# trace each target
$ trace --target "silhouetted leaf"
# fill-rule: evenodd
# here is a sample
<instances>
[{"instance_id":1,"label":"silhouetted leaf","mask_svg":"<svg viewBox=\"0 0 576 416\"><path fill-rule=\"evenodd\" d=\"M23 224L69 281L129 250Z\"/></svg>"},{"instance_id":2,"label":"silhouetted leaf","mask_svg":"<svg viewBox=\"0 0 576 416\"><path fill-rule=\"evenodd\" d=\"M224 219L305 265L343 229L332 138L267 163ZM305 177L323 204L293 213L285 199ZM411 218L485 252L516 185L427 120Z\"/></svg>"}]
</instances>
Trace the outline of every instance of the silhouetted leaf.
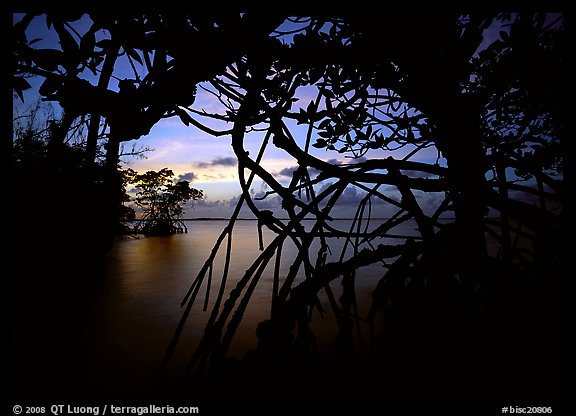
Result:
<instances>
[{"instance_id":1,"label":"silhouetted leaf","mask_svg":"<svg viewBox=\"0 0 576 416\"><path fill-rule=\"evenodd\" d=\"M326 129L329 124L330 126L331 120L329 119L325 119L319 124L318 128L322 130Z\"/></svg>"},{"instance_id":2,"label":"silhouetted leaf","mask_svg":"<svg viewBox=\"0 0 576 416\"><path fill-rule=\"evenodd\" d=\"M494 41L490 46L491 49L498 52L502 50L506 45L505 44L502 40L498 39L499 40Z\"/></svg>"},{"instance_id":3,"label":"silhouetted leaf","mask_svg":"<svg viewBox=\"0 0 576 416\"><path fill-rule=\"evenodd\" d=\"M367 146L369 147L367 148L374 149L378 149L380 146L379 147L378 143L374 142L368 142Z\"/></svg>"},{"instance_id":4,"label":"silhouetted leaf","mask_svg":"<svg viewBox=\"0 0 576 416\"><path fill-rule=\"evenodd\" d=\"M143 65L143 62L141 58L137 52L133 49L132 48L128 48L127 47L126 52L130 57L136 61L141 65Z\"/></svg>"},{"instance_id":5,"label":"silhouetted leaf","mask_svg":"<svg viewBox=\"0 0 576 416\"><path fill-rule=\"evenodd\" d=\"M310 122L314 122L320 120L322 117L321 113L317 113L317 109L314 101L312 100L309 104L306 111L308 120Z\"/></svg>"},{"instance_id":6,"label":"silhouetted leaf","mask_svg":"<svg viewBox=\"0 0 576 416\"><path fill-rule=\"evenodd\" d=\"M66 12L62 13L59 13L59 16L63 21L72 22L76 21L81 19L84 14L85 13L79 12Z\"/></svg>"},{"instance_id":7,"label":"silhouetted leaf","mask_svg":"<svg viewBox=\"0 0 576 416\"><path fill-rule=\"evenodd\" d=\"M179 117L183 123L187 126L192 122L192 119L190 115L184 109L178 108L176 111Z\"/></svg>"},{"instance_id":8,"label":"silhouetted leaf","mask_svg":"<svg viewBox=\"0 0 576 416\"><path fill-rule=\"evenodd\" d=\"M90 31L89 30L82 38L80 42L80 50L83 55L86 56L90 55L94 50L95 44L95 36L94 32Z\"/></svg>"},{"instance_id":9,"label":"silhouetted leaf","mask_svg":"<svg viewBox=\"0 0 576 416\"><path fill-rule=\"evenodd\" d=\"M79 51L79 47L76 41L73 37L64 26L62 23L56 23L55 21L54 26L59 36L59 39L62 49L66 54L71 55L77 55Z\"/></svg>"},{"instance_id":10,"label":"silhouetted leaf","mask_svg":"<svg viewBox=\"0 0 576 416\"><path fill-rule=\"evenodd\" d=\"M317 139L317 141L311 146L318 148L323 148L327 146L327 144L326 140L322 139Z\"/></svg>"},{"instance_id":11,"label":"silhouetted leaf","mask_svg":"<svg viewBox=\"0 0 576 416\"><path fill-rule=\"evenodd\" d=\"M353 124L355 117L355 112L351 109L347 108L344 108L341 113L343 123L348 124Z\"/></svg>"},{"instance_id":12,"label":"silhouetted leaf","mask_svg":"<svg viewBox=\"0 0 576 416\"><path fill-rule=\"evenodd\" d=\"M312 68L309 72L309 80L310 84L315 84L322 76L324 72L324 68L318 67L320 68Z\"/></svg>"},{"instance_id":13,"label":"silhouetted leaf","mask_svg":"<svg viewBox=\"0 0 576 416\"><path fill-rule=\"evenodd\" d=\"M105 50L109 48L111 43L111 39L103 39L99 41L95 43L95 45L100 48Z\"/></svg>"},{"instance_id":14,"label":"silhouetted leaf","mask_svg":"<svg viewBox=\"0 0 576 416\"><path fill-rule=\"evenodd\" d=\"M97 75L97 71L98 67L103 60L104 59L100 56L95 56L91 59L90 59L87 65L87 66L91 71L94 75Z\"/></svg>"},{"instance_id":15,"label":"silhouetted leaf","mask_svg":"<svg viewBox=\"0 0 576 416\"><path fill-rule=\"evenodd\" d=\"M413 141L415 138L413 130L410 128L408 128L407 131L407 138L409 141Z\"/></svg>"},{"instance_id":16,"label":"silhouetted leaf","mask_svg":"<svg viewBox=\"0 0 576 416\"><path fill-rule=\"evenodd\" d=\"M23 43L26 43L26 29L28 25L24 21L20 21L16 23L15 23L12 28L12 34L14 38L15 41Z\"/></svg>"},{"instance_id":17,"label":"silhouetted leaf","mask_svg":"<svg viewBox=\"0 0 576 416\"><path fill-rule=\"evenodd\" d=\"M297 124L304 124L308 122L308 117L307 113L304 109L300 108L299 113L297 116Z\"/></svg>"},{"instance_id":18,"label":"silhouetted leaf","mask_svg":"<svg viewBox=\"0 0 576 416\"><path fill-rule=\"evenodd\" d=\"M32 59L39 67L49 71L55 71L59 68L57 67L62 64L64 57L63 52L58 50L52 49L42 49L38 50L35 50L32 55Z\"/></svg>"},{"instance_id":19,"label":"silhouetted leaf","mask_svg":"<svg viewBox=\"0 0 576 416\"><path fill-rule=\"evenodd\" d=\"M334 94L332 90L327 89L323 89L322 94L327 98L334 98L335 95Z\"/></svg>"},{"instance_id":20,"label":"silhouetted leaf","mask_svg":"<svg viewBox=\"0 0 576 416\"><path fill-rule=\"evenodd\" d=\"M338 89L338 93L342 95L355 89L356 87L355 83L351 82L345 82L347 83L343 83Z\"/></svg>"},{"instance_id":21,"label":"silhouetted leaf","mask_svg":"<svg viewBox=\"0 0 576 416\"><path fill-rule=\"evenodd\" d=\"M328 33L331 38L333 38L335 37L337 33L336 29L337 29L335 24L332 24L330 27L329 31Z\"/></svg>"},{"instance_id":22,"label":"silhouetted leaf","mask_svg":"<svg viewBox=\"0 0 576 416\"><path fill-rule=\"evenodd\" d=\"M23 93L22 94L23 91L31 88L31 85L29 84L27 80L22 77L14 77L13 80L13 89L18 95L21 101L24 102Z\"/></svg>"},{"instance_id":23,"label":"silhouetted leaf","mask_svg":"<svg viewBox=\"0 0 576 416\"><path fill-rule=\"evenodd\" d=\"M62 81L61 77L47 77L40 87L38 91L40 95L47 96L51 95L53 93L62 85Z\"/></svg>"},{"instance_id":24,"label":"silhouetted leaf","mask_svg":"<svg viewBox=\"0 0 576 416\"><path fill-rule=\"evenodd\" d=\"M315 111L314 108L315 104L314 100L311 100L308 105L306 111L309 114Z\"/></svg>"}]
</instances>

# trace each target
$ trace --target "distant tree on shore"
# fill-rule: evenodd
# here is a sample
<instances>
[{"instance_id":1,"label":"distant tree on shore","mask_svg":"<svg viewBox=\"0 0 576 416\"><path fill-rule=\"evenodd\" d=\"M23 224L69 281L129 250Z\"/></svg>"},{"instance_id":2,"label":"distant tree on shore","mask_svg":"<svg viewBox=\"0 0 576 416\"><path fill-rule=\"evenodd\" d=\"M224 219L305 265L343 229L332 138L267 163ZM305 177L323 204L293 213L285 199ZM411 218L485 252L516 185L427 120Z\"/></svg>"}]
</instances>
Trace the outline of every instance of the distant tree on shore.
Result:
<instances>
[{"instance_id":1,"label":"distant tree on shore","mask_svg":"<svg viewBox=\"0 0 576 416\"><path fill-rule=\"evenodd\" d=\"M190 187L189 181L174 181L174 172L166 167L158 171L150 170L143 174L139 174L131 169L124 171L125 182L135 185L138 189L135 205L143 210L142 221L138 222L134 230L138 233L152 235L161 235L187 232L187 228L181 219L184 212L182 206L186 201L199 199L203 197L203 191Z\"/></svg>"},{"instance_id":2,"label":"distant tree on shore","mask_svg":"<svg viewBox=\"0 0 576 416\"><path fill-rule=\"evenodd\" d=\"M222 16L208 14L186 13L139 14L135 13L47 13L26 13L12 28L14 69L12 83L15 100L24 101L24 91L33 88L29 80L34 78L43 80L37 92L44 100L57 102L62 110L62 117L51 141L56 145L66 142L66 133L80 120L88 124L82 166L85 175L102 188L102 194L98 196L99 214L108 224L117 217L117 207L122 204L121 181L118 169L123 144L147 135L152 127L164 118L178 116L184 124L198 125L189 112L189 107L195 102L197 84L216 77L254 46L263 43L271 32L285 19L281 16L252 13ZM38 46L29 31L40 21L44 21L48 32L57 36L59 45ZM191 59L190 48L195 49L198 54L218 50L218 54L199 66L197 59ZM104 177L90 176L103 158ZM110 247L116 230L110 229L103 246ZM119 70L127 63L132 69L132 74ZM98 154L101 149L106 150L102 155Z\"/></svg>"}]
</instances>

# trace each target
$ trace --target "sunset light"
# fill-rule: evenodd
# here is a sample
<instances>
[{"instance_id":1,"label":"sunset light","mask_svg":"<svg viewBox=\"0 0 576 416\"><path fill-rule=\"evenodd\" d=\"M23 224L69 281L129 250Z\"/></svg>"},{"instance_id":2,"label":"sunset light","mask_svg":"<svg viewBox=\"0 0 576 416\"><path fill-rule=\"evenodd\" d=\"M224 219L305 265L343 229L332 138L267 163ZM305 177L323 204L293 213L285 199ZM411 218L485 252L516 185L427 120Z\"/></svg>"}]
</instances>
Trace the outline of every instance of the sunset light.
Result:
<instances>
[{"instance_id":1,"label":"sunset light","mask_svg":"<svg viewBox=\"0 0 576 416\"><path fill-rule=\"evenodd\" d=\"M566 205L569 188L563 181L566 170L568 51L564 13L469 13L327 12L298 15L258 12L253 4L239 13L152 12L64 12L14 13L12 24L12 125L10 193L12 322L11 395L13 413L43 413L55 403L72 404L73 413L103 414L110 409L161 412L234 414L246 404L247 414L293 409L295 414L318 403L327 415L346 408L346 414L405 414L446 414L560 413L565 403Z\"/></svg>"}]
</instances>

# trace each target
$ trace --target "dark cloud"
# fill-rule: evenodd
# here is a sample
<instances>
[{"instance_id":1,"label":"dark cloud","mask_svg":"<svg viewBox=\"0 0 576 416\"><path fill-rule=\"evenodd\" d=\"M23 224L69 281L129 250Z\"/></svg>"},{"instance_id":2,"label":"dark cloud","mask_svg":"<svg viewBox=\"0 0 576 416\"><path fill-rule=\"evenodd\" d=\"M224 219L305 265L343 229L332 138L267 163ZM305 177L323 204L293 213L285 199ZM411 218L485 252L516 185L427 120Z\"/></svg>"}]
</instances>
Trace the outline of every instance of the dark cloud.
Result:
<instances>
[{"instance_id":1,"label":"dark cloud","mask_svg":"<svg viewBox=\"0 0 576 416\"><path fill-rule=\"evenodd\" d=\"M235 166L237 163L237 159L234 157L226 157L222 158L220 157L215 159L212 163L214 165L231 166Z\"/></svg>"},{"instance_id":2,"label":"dark cloud","mask_svg":"<svg viewBox=\"0 0 576 416\"><path fill-rule=\"evenodd\" d=\"M355 186L349 185L335 203L336 206L356 206L366 197L367 193L366 191ZM396 200L399 200L399 193L395 187L390 186L385 189L379 189L380 192L389 197ZM374 194L371 199L372 204L389 204ZM321 193L333 184L330 182L326 182L317 190L317 194Z\"/></svg>"},{"instance_id":3,"label":"dark cloud","mask_svg":"<svg viewBox=\"0 0 576 416\"><path fill-rule=\"evenodd\" d=\"M178 182L182 181L186 181L191 182L195 179L197 179L197 175L192 172L188 172L178 176L177 180Z\"/></svg>"},{"instance_id":4,"label":"dark cloud","mask_svg":"<svg viewBox=\"0 0 576 416\"><path fill-rule=\"evenodd\" d=\"M343 205L357 205L367 194L363 191L359 191L356 187L352 186L348 186L344 191L338 200L336 204Z\"/></svg>"},{"instance_id":5,"label":"dark cloud","mask_svg":"<svg viewBox=\"0 0 576 416\"><path fill-rule=\"evenodd\" d=\"M281 170L277 172L274 172L273 175L277 177L283 176L286 177L292 177L293 173L298 169L298 166L291 166L293 167L288 167Z\"/></svg>"},{"instance_id":6,"label":"dark cloud","mask_svg":"<svg viewBox=\"0 0 576 416\"><path fill-rule=\"evenodd\" d=\"M194 205L197 207L207 208L224 207L228 205L228 201L216 200L208 200L207 198L203 198L198 200L194 201Z\"/></svg>"},{"instance_id":7,"label":"dark cloud","mask_svg":"<svg viewBox=\"0 0 576 416\"><path fill-rule=\"evenodd\" d=\"M353 164L357 164L362 163L368 160L366 157L362 156L357 158L353 158L347 163Z\"/></svg>"},{"instance_id":8,"label":"dark cloud","mask_svg":"<svg viewBox=\"0 0 576 416\"><path fill-rule=\"evenodd\" d=\"M296 165L295 166L287 167L279 171L272 173L274 177L285 177L292 178L293 174L300 166ZM319 171L313 167L309 167L308 170L310 176L313 177L319 173ZM325 162L334 165L342 165L341 161L337 159L330 159Z\"/></svg>"},{"instance_id":9,"label":"dark cloud","mask_svg":"<svg viewBox=\"0 0 576 416\"><path fill-rule=\"evenodd\" d=\"M259 209L272 209L281 207L282 198L277 195L270 195L263 199L257 199L264 197L265 193L264 192L260 192L252 195L252 199L255 206ZM238 195L231 198L226 204L232 207L237 205L242 195Z\"/></svg>"},{"instance_id":10,"label":"dark cloud","mask_svg":"<svg viewBox=\"0 0 576 416\"><path fill-rule=\"evenodd\" d=\"M292 178L293 174L299 167L299 166L295 165L297 166L288 167L281 170L277 172L272 173L274 177L285 177ZM318 174L320 172L314 168L310 167L308 169L309 175L313 177L313 176Z\"/></svg>"},{"instance_id":11,"label":"dark cloud","mask_svg":"<svg viewBox=\"0 0 576 416\"><path fill-rule=\"evenodd\" d=\"M228 205L231 207L233 207L237 205L240 199L241 195L237 195L239 196L234 196L229 200L228 201Z\"/></svg>"},{"instance_id":12,"label":"dark cloud","mask_svg":"<svg viewBox=\"0 0 576 416\"><path fill-rule=\"evenodd\" d=\"M255 195L254 203L258 209L269 209L278 208L281 206L282 198L277 195L271 195L263 199L256 199L264 196L263 192Z\"/></svg>"},{"instance_id":13,"label":"dark cloud","mask_svg":"<svg viewBox=\"0 0 576 416\"><path fill-rule=\"evenodd\" d=\"M214 166L236 166L238 160L234 157L217 157L217 158L213 160L210 162L201 162L197 164L198 167L203 168Z\"/></svg>"},{"instance_id":14,"label":"dark cloud","mask_svg":"<svg viewBox=\"0 0 576 416\"><path fill-rule=\"evenodd\" d=\"M402 170L403 174L409 177L416 178L426 178L435 177L438 176L427 172L426 172L415 170Z\"/></svg>"},{"instance_id":15,"label":"dark cloud","mask_svg":"<svg viewBox=\"0 0 576 416\"><path fill-rule=\"evenodd\" d=\"M443 201L445 197L444 193L440 192L424 192L416 189L413 193L418 203L425 214L426 215L431 216L438 208Z\"/></svg>"}]
</instances>

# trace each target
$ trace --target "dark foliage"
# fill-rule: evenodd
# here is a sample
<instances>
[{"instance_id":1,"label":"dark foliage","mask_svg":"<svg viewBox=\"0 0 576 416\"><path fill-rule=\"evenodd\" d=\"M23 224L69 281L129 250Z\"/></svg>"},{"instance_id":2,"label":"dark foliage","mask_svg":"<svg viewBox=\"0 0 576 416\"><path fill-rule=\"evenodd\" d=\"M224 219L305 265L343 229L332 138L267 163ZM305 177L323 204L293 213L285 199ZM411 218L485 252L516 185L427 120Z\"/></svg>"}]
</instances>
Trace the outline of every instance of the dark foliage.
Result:
<instances>
[{"instance_id":1,"label":"dark foliage","mask_svg":"<svg viewBox=\"0 0 576 416\"><path fill-rule=\"evenodd\" d=\"M43 15L57 33L63 50L34 49L24 34L30 15L14 26L15 92L21 98L28 73L46 78L39 93L61 104L69 121L89 114L94 123L86 145L85 165L91 165L97 141L107 139L105 189L114 185L119 143L143 136L162 118L177 115L184 123L216 136L230 135L243 194L233 215L184 299L185 313L164 359L169 362L200 289L211 284L212 265L225 239L230 241L241 206L248 206L262 226L277 236L265 246L261 238L261 253L226 297L227 266L205 332L184 373L193 386L213 386L216 401L225 393L234 400L260 401L253 395L260 387L269 400L339 401L434 400L494 401L507 399L552 402L563 399L563 207L566 195L562 179L565 114L566 55L562 16L539 14L325 14L299 18L246 12L241 15L150 14L88 14L93 25L81 36L72 35L70 15ZM259 345L244 360L235 361L227 353L251 297L267 265L279 258L285 241L293 242L299 253L285 276L275 269L271 317L258 328ZM311 318L328 313L320 305L323 297L338 325L336 358L318 357ZM372 304L367 313L359 313L355 290L364 266L378 262L384 265L381 279L374 287ZM298 164L288 185L280 182L262 163L268 145L291 156ZM361 196L351 230L337 230L331 221L333 208L351 187ZM264 182L269 190L258 198L281 197L282 216L260 209L249 188L256 179ZM134 78L119 81L118 88L110 88L111 70L122 55L134 69ZM195 95L201 86L221 104L220 112L195 107ZM330 232L347 240L339 259L328 260ZM397 226L414 220L418 234L386 242ZM264 132L259 154L248 153L245 139L253 131ZM370 227L383 205L392 208L390 218L376 228ZM100 212L110 212L119 205L118 194L108 193ZM344 156L354 163L330 164L316 152L325 148L327 157ZM98 85L92 85L79 76L85 69L99 75ZM108 127L105 135L98 135L99 118L104 117ZM96 42L93 35L103 29L110 35ZM231 246L223 248L229 266ZM433 207L426 206L424 195L432 197ZM221 131L212 126L215 121L223 122ZM383 382L372 384L367 373ZM213 56L199 64L197 57ZM305 218L314 220L304 229Z\"/></svg>"},{"instance_id":2,"label":"dark foliage","mask_svg":"<svg viewBox=\"0 0 576 416\"><path fill-rule=\"evenodd\" d=\"M148 235L166 235L187 232L186 226L181 219L184 212L181 204L202 198L203 192L189 186L189 181L182 181L174 182L173 171L165 167L159 171L149 171L143 174L139 174L131 169L123 172L125 182L136 186L138 190L135 201L136 206L142 209L143 214L134 228L133 232Z\"/></svg>"}]
</instances>

